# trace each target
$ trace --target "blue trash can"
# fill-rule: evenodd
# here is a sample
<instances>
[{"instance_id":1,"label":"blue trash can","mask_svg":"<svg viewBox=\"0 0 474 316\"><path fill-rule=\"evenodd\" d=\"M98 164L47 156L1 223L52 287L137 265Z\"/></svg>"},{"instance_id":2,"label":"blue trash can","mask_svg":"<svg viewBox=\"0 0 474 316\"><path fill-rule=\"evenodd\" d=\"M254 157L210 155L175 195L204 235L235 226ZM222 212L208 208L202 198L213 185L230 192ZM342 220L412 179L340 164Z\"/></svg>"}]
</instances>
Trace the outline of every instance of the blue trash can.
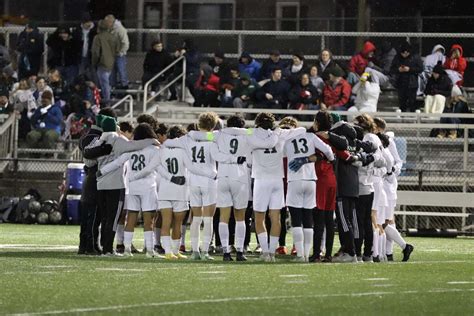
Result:
<instances>
[{"instance_id":1,"label":"blue trash can","mask_svg":"<svg viewBox=\"0 0 474 316\"><path fill-rule=\"evenodd\" d=\"M66 196L67 204L67 219L69 224L79 224L80 222L80 205L81 195L68 195Z\"/></svg>"},{"instance_id":2,"label":"blue trash can","mask_svg":"<svg viewBox=\"0 0 474 316\"><path fill-rule=\"evenodd\" d=\"M71 194L80 194L82 191L82 185L85 177L84 168L84 164L82 163L70 163L67 165L66 178L66 184L67 192Z\"/></svg>"}]
</instances>

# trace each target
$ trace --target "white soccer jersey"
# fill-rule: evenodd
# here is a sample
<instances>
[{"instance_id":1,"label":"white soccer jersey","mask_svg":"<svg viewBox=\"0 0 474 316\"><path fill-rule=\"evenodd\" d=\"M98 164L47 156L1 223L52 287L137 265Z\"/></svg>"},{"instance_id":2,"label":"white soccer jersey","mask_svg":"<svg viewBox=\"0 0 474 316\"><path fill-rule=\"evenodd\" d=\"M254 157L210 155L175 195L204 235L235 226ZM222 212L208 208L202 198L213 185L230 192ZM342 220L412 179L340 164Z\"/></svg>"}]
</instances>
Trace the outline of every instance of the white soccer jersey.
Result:
<instances>
[{"instance_id":1,"label":"white soccer jersey","mask_svg":"<svg viewBox=\"0 0 474 316\"><path fill-rule=\"evenodd\" d=\"M317 149L323 153L330 161L334 160L334 155L330 146L326 144L313 133L306 133L290 139L285 142L285 153L287 157L287 167L292 160L296 158L305 157L315 154ZM289 182L297 180L317 180L314 163L307 163L300 168L297 172L287 169L287 181Z\"/></svg>"},{"instance_id":2,"label":"white soccer jersey","mask_svg":"<svg viewBox=\"0 0 474 316\"><path fill-rule=\"evenodd\" d=\"M250 151L247 136L243 135L236 135L230 134L232 128L225 128L216 133L215 139L218 149L221 153L229 154L235 157L249 157ZM230 163L219 163L218 168L218 178L224 178L224 177L244 183L248 184L247 172L248 168L246 163L242 164Z\"/></svg>"},{"instance_id":3,"label":"white soccer jersey","mask_svg":"<svg viewBox=\"0 0 474 316\"><path fill-rule=\"evenodd\" d=\"M141 150L123 154L113 161L105 166L101 167L100 171L104 175L124 166L124 181L126 192L126 194L135 195L144 195L151 189L156 190L156 172L149 173L146 177L139 178L135 178L136 174L150 164L154 157L158 155L159 151L159 147L151 145Z\"/></svg>"}]
</instances>

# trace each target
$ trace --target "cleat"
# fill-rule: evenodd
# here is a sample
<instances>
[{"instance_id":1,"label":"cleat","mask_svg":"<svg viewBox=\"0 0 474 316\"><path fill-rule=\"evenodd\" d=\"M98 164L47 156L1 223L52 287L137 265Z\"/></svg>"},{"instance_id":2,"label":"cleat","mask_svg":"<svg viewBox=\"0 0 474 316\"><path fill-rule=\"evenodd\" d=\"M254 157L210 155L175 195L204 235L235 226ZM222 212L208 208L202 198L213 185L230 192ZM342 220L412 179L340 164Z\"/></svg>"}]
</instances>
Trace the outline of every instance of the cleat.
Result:
<instances>
[{"instance_id":1,"label":"cleat","mask_svg":"<svg viewBox=\"0 0 474 316\"><path fill-rule=\"evenodd\" d=\"M147 251L146 247L144 247L141 251L141 252L138 250L137 249L138 253L140 253L145 254L149 252Z\"/></svg>"},{"instance_id":2,"label":"cleat","mask_svg":"<svg viewBox=\"0 0 474 316\"><path fill-rule=\"evenodd\" d=\"M136 254L140 253L138 250L138 248L137 250L133 244L131 246L131 250L132 254Z\"/></svg>"},{"instance_id":3,"label":"cleat","mask_svg":"<svg viewBox=\"0 0 474 316\"><path fill-rule=\"evenodd\" d=\"M190 258L190 260L192 260L197 261L202 259L201 256L202 255L198 252L193 252Z\"/></svg>"},{"instance_id":4,"label":"cleat","mask_svg":"<svg viewBox=\"0 0 474 316\"><path fill-rule=\"evenodd\" d=\"M172 253L168 253L170 254L165 254L165 259L168 260L178 260L178 257Z\"/></svg>"},{"instance_id":5,"label":"cleat","mask_svg":"<svg viewBox=\"0 0 474 316\"><path fill-rule=\"evenodd\" d=\"M357 256L352 256L347 253L344 253L344 254L334 258L333 261L333 262L342 263L357 263Z\"/></svg>"},{"instance_id":6,"label":"cleat","mask_svg":"<svg viewBox=\"0 0 474 316\"><path fill-rule=\"evenodd\" d=\"M259 258L260 261L267 262L271 262L270 254L266 253L262 253Z\"/></svg>"},{"instance_id":7,"label":"cleat","mask_svg":"<svg viewBox=\"0 0 474 316\"><path fill-rule=\"evenodd\" d=\"M175 255L179 260L188 259L188 257L184 255L179 252L176 254Z\"/></svg>"},{"instance_id":8,"label":"cleat","mask_svg":"<svg viewBox=\"0 0 474 316\"><path fill-rule=\"evenodd\" d=\"M250 249L249 245L245 246L244 247L243 253L246 254L251 254L252 252L251 247Z\"/></svg>"},{"instance_id":9,"label":"cleat","mask_svg":"<svg viewBox=\"0 0 474 316\"><path fill-rule=\"evenodd\" d=\"M332 263L332 257L330 256L325 256L322 258L322 262L325 263Z\"/></svg>"},{"instance_id":10,"label":"cleat","mask_svg":"<svg viewBox=\"0 0 474 316\"><path fill-rule=\"evenodd\" d=\"M261 254L262 252L262 250L259 244L257 246L253 251L253 253L257 254Z\"/></svg>"},{"instance_id":11,"label":"cleat","mask_svg":"<svg viewBox=\"0 0 474 316\"><path fill-rule=\"evenodd\" d=\"M288 252L286 246L280 246L276 249L275 253L279 255L287 255Z\"/></svg>"},{"instance_id":12,"label":"cleat","mask_svg":"<svg viewBox=\"0 0 474 316\"><path fill-rule=\"evenodd\" d=\"M304 256L297 256L293 258L292 258L291 262L302 263L306 262Z\"/></svg>"},{"instance_id":13,"label":"cleat","mask_svg":"<svg viewBox=\"0 0 474 316\"><path fill-rule=\"evenodd\" d=\"M161 254L165 254L165 252L164 248L160 245L155 245L154 247L154 251L157 253Z\"/></svg>"},{"instance_id":14,"label":"cleat","mask_svg":"<svg viewBox=\"0 0 474 316\"><path fill-rule=\"evenodd\" d=\"M117 244L116 247L115 251L116 253L120 253L123 254L125 250L125 246L122 244Z\"/></svg>"},{"instance_id":15,"label":"cleat","mask_svg":"<svg viewBox=\"0 0 474 316\"><path fill-rule=\"evenodd\" d=\"M94 256L100 255L99 254L94 248L90 248L92 249L85 250L85 255Z\"/></svg>"},{"instance_id":16,"label":"cleat","mask_svg":"<svg viewBox=\"0 0 474 316\"><path fill-rule=\"evenodd\" d=\"M410 256L414 249L414 247L412 245L408 244L406 244L406 246L403 251L403 257L402 262L407 262L409 260Z\"/></svg>"},{"instance_id":17,"label":"cleat","mask_svg":"<svg viewBox=\"0 0 474 316\"><path fill-rule=\"evenodd\" d=\"M245 255L244 256L243 252L237 252L236 255L236 261L243 262L243 261L247 261L247 259Z\"/></svg>"},{"instance_id":18,"label":"cleat","mask_svg":"<svg viewBox=\"0 0 474 316\"><path fill-rule=\"evenodd\" d=\"M224 253L223 256L223 261L228 261L226 262L234 261L230 253Z\"/></svg>"},{"instance_id":19,"label":"cleat","mask_svg":"<svg viewBox=\"0 0 474 316\"><path fill-rule=\"evenodd\" d=\"M123 254L121 255L124 257L133 257L133 253L132 255L131 251L124 250Z\"/></svg>"},{"instance_id":20,"label":"cleat","mask_svg":"<svg viewBox=\"0 0 474 316\"><path fill-rule=\"evenodd\" d=\"M385 257L387 257L387 261L390 262L394 261L393 258L393 254L390 254Z\"/></svg>"},{"instance_id":21,"label":"cleat","mask_svg":"<svg viewBox=\"0 0 474 316\"><path fill-rule=\"evenodd\" d=\"M375 256L374 258L373 256L373 262L378 263L380 263L380 259L379 256Z\"/></svg>"},{"instance_id":22,"label":"cleat","mask_svg":"<svg viewBox=\"0 0 474 316\"><path fill-rule=\"evenodd\" d=\"M362 259L364 263L373 263L374 261L372 260L372 256L363 256Z\"/></svg>"},{"instance_id":23,"label":"cleat","mask_svg":"<svg viewBox=\"0 0 474 316\"><path fill-rule=\"evenodd\" d=\"M268 262L276 262L275 254L271 254L270 252L269 257L270 261Z\"/></svg>"},{"instance_id":24,"label":"cleat","mask_svg":"<svg viewBox=\"0 0 474 316\"><path fill-rule=\"evenodd\" d=\"M320 263L324 262L322 258L320 257L315 257L317 258L313 258L312 261L310 258L309 262L314 263Z\"/></svg>"},{"instance_id":25,"label":"cleat","mask_svg":"<svg viewBox=\"0 0 474 316\"><path fill-rule=\"evenodd\" d=\"M362 256L357 256L357 261L359 262L363 262L363 260Z\"/></svg>"},{"instance_id":26,"label":"cleat","mask_svg":"<svg viewBox=\"0 0 474 316\"><path fill-rule=\"evenodd\" d=\"M207 253L206 252L202 258L202 260L207 261L211 261L216 260L212 257Z\"/></svg>"},{"instance_id":27,"label":"cleat","mask_svg":"<svg viewBox=\"0 0 474 316\"><path fill-rule=\"evenodd\" d=\"M185 253L186 253L186 250L185 245L180 245L179 250L180 252Z\"/></svg>"},{"instance_id":28,"label":"cleat","mask_svg":"<svg viewBox=\"0 0 474 316\"><path fill-rule=\"evenodd\" d=\"M295 245L294 244L291 251L291 255L293 256L297 256L297 253Z\"/></svg>"}]
</instances>

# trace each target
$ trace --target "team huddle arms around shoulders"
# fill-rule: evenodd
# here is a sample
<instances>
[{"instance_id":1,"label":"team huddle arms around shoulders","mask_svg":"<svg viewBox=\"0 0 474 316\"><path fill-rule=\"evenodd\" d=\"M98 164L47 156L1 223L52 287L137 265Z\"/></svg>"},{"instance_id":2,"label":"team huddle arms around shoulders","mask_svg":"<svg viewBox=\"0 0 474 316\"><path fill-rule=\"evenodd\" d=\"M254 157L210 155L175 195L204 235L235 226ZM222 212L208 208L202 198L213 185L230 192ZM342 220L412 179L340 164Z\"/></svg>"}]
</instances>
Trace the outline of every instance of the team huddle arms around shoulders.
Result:
<instances>
[{"instance_id":1,"label":"team huddle arms around shoulders","mask_svg":"<svg viewBox=\"0 0 474 316\"><path fill-rule=\"evenodd\" d=\"M385 132L385 121L364 114L357 116L353 122L343 122L338 115L323 111L318 112L310 129L299 127L296 119L288 116L281 119L278 125L273 114L265 112L257 114L254 128L246 128L244 118L238 114L228 117L225 126L214 112L201 113L196 126L188 126L189 132L180 126L167 127L148 115L141 115L132 134L119 130L112 110L104 108L97 118L97 126L80 141L87 167L87 177L97 181L96 190L98 222L93 225L93 231L101 230L101 241L97 240L95 232L91 236L94 249L108 256L134 256L133 235L139 213L143 213L145 253L147 257L169 259L214 260L209 249L215 233L220 236L224 261L234 261L230 253L235 249L237 261L246 261L249 231L247 208L252 205L256 237L262 251L259 260L274 263L281 230L281 209L289 208L296 262L367 262L393 260L393 241L402 248L404 262L409 259L413 246L407 244L396 229L393 212L396 204L397 177L400 173L402 164L395 145L393 132ZM188 257L184 254L186 225L189 219L192 254ZM333 258L334 217L336 217L341 246ZM235 217L235 238L231 238L229 226L231 215ZM213 219L219 208L218 231L213 232ZM117 251L112 250L115 238Z\"/></svg>"}]
</instances>

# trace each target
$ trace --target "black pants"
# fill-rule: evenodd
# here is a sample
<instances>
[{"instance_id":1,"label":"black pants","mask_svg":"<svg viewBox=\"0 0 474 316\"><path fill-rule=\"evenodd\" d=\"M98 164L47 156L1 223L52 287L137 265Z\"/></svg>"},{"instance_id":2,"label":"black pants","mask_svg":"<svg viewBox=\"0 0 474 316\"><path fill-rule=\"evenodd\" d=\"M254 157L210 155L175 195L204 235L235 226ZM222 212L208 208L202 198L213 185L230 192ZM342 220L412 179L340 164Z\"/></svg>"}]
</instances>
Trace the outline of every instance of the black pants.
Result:
<instances>
[{"instance_id":1,"label":"black pants","mask_svg":"<svg viewBox=\"0 0 474 316\"><path fill-rule=\"evenodd\" d=\"M304 229L314 228L313 227L312 209L308 209L289 207L289 209L291 217L291 221L292 227L299 227L303 226Z\"/></svg>"},{"instance_id":2,"label":"black pants","mask_svg":"<svg viewBox=\"0 0 474 316\"><path fill-rule=\"evenodd\" d=\"M343 252L353 256L355 255L355 249L354 238L359 236L358 231L358 226L354 224L357 220L355 206L356 198L352 197L337 197L337 208L336 215L338 223L338 228L339 236L341 243L341 247Z\"/></svg>"},{"instance_id":3,"label":"black pants","mask_svg":"<svg viewBox=\"0 0 474 316\"><path fill-rule=\"evenodd\" d=\"M95 243L94 234L94 222L96 215L97 209L97 205L94 203L81 202L80 207L80 241L79 248L88 251L93 251Z\"/></svg>"},{"instance_id":4,"label":"black pants","mask_svg":"<svg viewBox=\"0 0 474 316\"><path fill-rule=\"evenodd\" d=\"M334 211L330 211L315 209L313 212L314 227L313 244L313 253L318 259L320 256L320 252L323 234L324 234L324 229L326 229L326 245L325 243L326 251L325 256L328 257L332 256L332 252L334 240Z\"/></svg>"},{"instance_id":5,"label":"black pants","mask_svg":"<svg viewBox=\"0 0 474 316\"><path fill-rule=\"evenodd\" d=\"M124 189L117 189L113 190L98 190L98 213L101 213L101 242L104 254L109 253L113 253L113 245L115 234L114 228L114 224L117 223L123 208Z\"/></svg>"},{"instance_id":6,"label":"black pants","mask_svg":"<svg viewBox=\"0 0 474 316\"><path fill-rule=\"evenodd\" d=\"M367 195L360 195L356 203L357 222L358 226L359 234L359 238L355 238L355 249L357 256L361 256L362 252L362 244L364 244L364 249L363 256L371 256L372 252L373 238L373 233L371 216L373 197L374 199L374 193Z\"/></svg>"},{"instance_id":7,"label":"black pants","mask_svg":"<svg viewBox=\"0 0 474 316\"><path fill-rule=\"evenodd\" d=\"M245 219L246 231L244 243L244 247L245 247L249 246L251 237L251 231L253 220L253 206L252 201L249 201L248 206L245 213Z\"/></svg>"},{"instance_id":8,"label":"black pants","mask_svg":"<svg viewBox=\"0 0 474 316\"><path fill-rule=\"evenodd\" d=\"M195 107L219 107L218 94L218 93L213 91L200 89L195 89L194 91L194 95L195 101L193 105Z\"/></svg>"},{"instance_id":9,"label":"black pants","mask_svg":"<svg viewBox=\"0 0 474 316\"><path fill-rule=\"evenodd\" d=\"M398 89L399 108L400 106L401 111L405 112L409 111L410 112L415 112L416 108L416 100L417 88L408 88L402 87Z\"/></svg>"}]
</instances>

